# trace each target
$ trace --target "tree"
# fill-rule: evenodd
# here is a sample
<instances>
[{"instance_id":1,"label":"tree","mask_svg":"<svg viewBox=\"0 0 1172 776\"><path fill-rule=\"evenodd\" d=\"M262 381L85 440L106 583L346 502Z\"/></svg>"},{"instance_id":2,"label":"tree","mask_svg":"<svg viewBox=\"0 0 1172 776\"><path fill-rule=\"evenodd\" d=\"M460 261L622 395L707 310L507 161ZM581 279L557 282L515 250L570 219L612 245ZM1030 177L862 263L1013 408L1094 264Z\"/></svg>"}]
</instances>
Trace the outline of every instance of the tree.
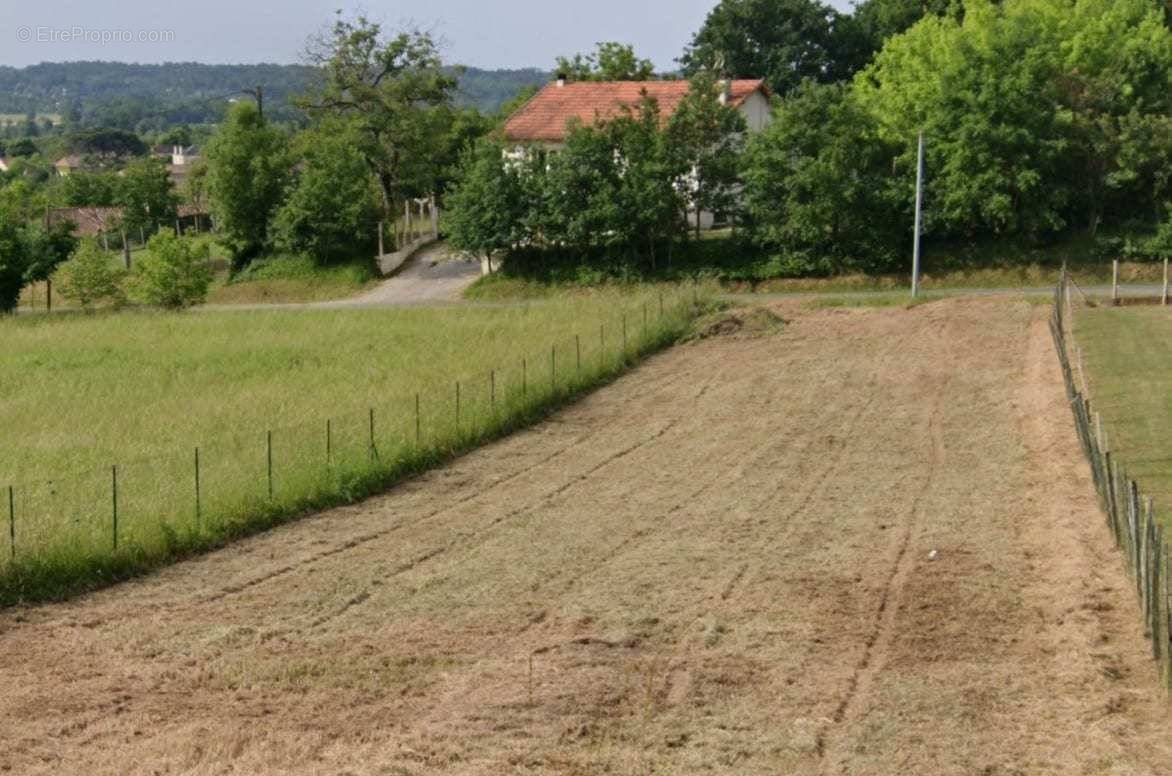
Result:
<instances>
[{"instance_id":1,"label":"tree","mask_svg":"<svg viewBox=\"0 0 1172 776\"><path fill-rule=\"evenodd\" d=\"M744 116L733 107L720 101L721 84L708 73L702 72L692 78L689 91L680 103L668 124L668 137L671 150L682 157L683 164L691 170L690 187L691 208L695 211L697 240L701 229L702 212L731 212L738 201L739 171L743 132L747 131Z\"/></svg>"},{"instance_id":2,"label":"tree","mask_svg":"<svg viewBox=\"0 0 1172 776\"><path fill-rule=\"evenodd\" d=\"M206 298L211 280L211 273L207 265L208 246L204 243L195 243L192 239L179 236L172 230L163 229L149 239L146 252L138 260L133 285L133 290L137 298L144 303L173 310L181 309L203 302Z\"/></svg>"},{"instance_id":3,"label":"tree","mask_svg":"<svg viewBox=\"0 0 1172 776\"><path fill-rule=\"evenodd\" d=\"M75 226L72 222L64 221L46 227L34 224L26 225L24 232L26 262L24 277L25 283L46 282L48 286L47 296L51 299L53 274L61 264L67 260L77 247L77 239L74 235Z\"/></svg>"},{"instance_id":4,"label":"tree","mask_svg":"<svg viewBox=\"0 0 1172 776\"><path fill-rule=\"evenodd\" d=\"M125 273L93 239L86 239L81 242L73 256L58 269L56 275L61 292L65 297L78 303L88 313L98 304L105 303L119 306L124 300L123 281Z\"/></svg>"},{"instance_id":5,"label":"tree","mask_svg":"<svg viewBox=\"0 0 1172 776\"><path fill-rule=\"evenodd\" d=\"M957 17L963 14L963 5L961 0L863 0L854 10L853 17L867 41L871 53L880 50L887 39L903 32L915 25L921 18L932 15L937 16L949 15Z\"/></svg>"},{"instance_id":6,"label":"tree","mask_svg":"<svg viewBox=\"0 0 1172 776\"><path fill-rule=\"evenodd\" d=\"M148 148L137 135L127 130L104 128L96 128L73 133L66 137L66 147L72 153L94 157L103 160L111 160L123 157L144 155Z\"/></svg>"},{"instance_id":7,"label":"tree","mask_svg":"<svg viewBox=\"0 0 1172 776\"><path fill-rule=\"evenodd\" d=\"M330 121L298 137L296 144L301 164L288 197L276 214L273 225L276 245L283 250L311 255L321 262L350 257L371 245L378 220L376 195L369 169L359 149L355 130L345 122Z\"/></svg>"},{"instance_id":8,"label":"tree","mask_svg":"<svg viewBox=\"0 0 1172 776\"><path fill-rule=\"evenodd\" d=\"M77 171L67 176L61 177L57 185L59 200L65 205L71 207L109 207L117 204L119 178L114 173Z\"/></svg>"},{"instance_id":9,"label":"tree","mask_svg":"<svg viewBox=\"0 0 1172 776\"><path fill-rule=\"evenodd\" d=\"M429 132L434 123L433 111L451 102L458 79L444 66L432 37L419 31L402 32L385 39L380 26L359 16L354 22L339 17L329 35L311 45L310 59L322 69L321 87L298 101L314 118L332 117L350 120L361 141L358 146L375 178L381 191L384 215L388 218L397 216L398 204L406 194L409 177L419 178L417 166L429 159L428 151L433 139Z\"/></svg>"},{"instance_id":10,"label":"tree","mask_svg":"<svg viewBox=\"0 0 1172 776\"><path fill-rule=\"evenodd\" d=\"M654 65L650 60L637 58L632 46L614 42L601 42L597 44L596 52L591 54L577 54L572 58L558 57L555 71L573 81L646 81L654 78Z\"/></svg>"},{"instance_id":11,"label":"tree","mask_svg":"<svg viewBox=\"0 0 1172 776\"><path fill-rule=\"evenodd\" d=\"M166 164L161 159L143 158L128 165L117 180L116 203L122 207L122 224L124 229L130 232L152 229L160 224L172 225L176 217L177 200Z\"/></svg>"},{"instance_id":12,"label":"tree","mask_svg":"<svg viewBox=\"0 0 1172 776\"><path fill-rule=\"evenodd\" d=\"M525 176L540 174L521 161L506 161L500 143L485 139L463 153L455 187L447 196L447 233L450 244L457 249L485 258L491 269L494 256L510 251L526 240L525 224L532 203L527 196Z\"/></svg>"},{"instance_id":13,"label":"tree","mask_svg":"<svg viewBox=\"0 0 1172 776\"><path fill-rule=\"evenodd\" d=\"M21 292L25 284L25 273L27 269L27 259L24 236L18 222L10 213L0 209L0 313L12 312L17 306Z\"/></svg>"},{"instance_id":14,"label":"tree","mask_svg":"<svg viewBox=\"0 0 1172 776\"><path fill-rule=\"evenodd\" d=\"M897 150L879 137L877 125L844 85L819 85L808 81L782 103L772 124L750 141L745 165L745 202L758 242L781 253L783 271L797 274L851 271L890 272L908 234L905 203L908 178L893 176L891 163Z\"/></svg>"},{"instance_id":15,"label":"tree","mask_svg":"<svg viewBox=\"0 0 1172 776\"><path fill-rule=\"evenodd\" d=\"M290 168L285 134L267 125L252 102L240 102L233 106L225 123L207 146L208 188L218 227L232 255L233 270L240 270L264 250L268 242L270 222L283 199Z\"/></svg>"},{"instance_id":16,"label":"tree","mask_svg":"<svg viewBox=\"0 0 1172 776\"><path fill-rule=\"evenodd\" d=\"M1147 0L967 0L964 17L928 17L890 42L856 81L856 94L878 122L884 138L902 147L901 169L913 170L914 138L921 129L928 135L930 226L939 235L966 236L1009 233L1037 236L1058 232L1072 223L1084 223L1093 233L1110 203L1137 196L1149 213L1162 185L1159 174L1119 175L1125 163L1123 137L1140 144L1146 134L1144 116L1156 119L1168 115L1172 68L1172 35L1164 25L1161 11ZM1125 162L1132 170L1154 169L1133 157ZM1128 154L1145 156L1139 145L1132 144Z\"/></svg>"},{"instance_id":17,"label":"tree","mask_svg":"<svg viewBox=\"0 0 1172 776\"><path fill-rule=\"evenodd\" d=\"M735 77L764 77L775 93L784 94L796 88L804 78L828 83L850 77L866 60L866 52L860 52L859 41L843 15L818 0L722 0L710 13L681 58L684 74L690 77L702 71Z\"/></svg>"},{"instance_id":18,"label":"tree","mask_svg":"<svg viewBox=\"0 0 1172 776\"><path fill-rule=\"evenodd\" d=\"M565 247L596 259L603 253L656 268L661 251L669 251L675 239L683 230L684 199L677 183L687 171L679 156L671 153L656 101L645 98L637 107L625 109L617 118L591 126L579 125L570 131L564 150L548 158L546 174L531 178L540 188L532 195L539 203L538 214L529 228L543 237L547 244ZM540 169L540 159L534 165Z\"/></svg>"}]
</instances>

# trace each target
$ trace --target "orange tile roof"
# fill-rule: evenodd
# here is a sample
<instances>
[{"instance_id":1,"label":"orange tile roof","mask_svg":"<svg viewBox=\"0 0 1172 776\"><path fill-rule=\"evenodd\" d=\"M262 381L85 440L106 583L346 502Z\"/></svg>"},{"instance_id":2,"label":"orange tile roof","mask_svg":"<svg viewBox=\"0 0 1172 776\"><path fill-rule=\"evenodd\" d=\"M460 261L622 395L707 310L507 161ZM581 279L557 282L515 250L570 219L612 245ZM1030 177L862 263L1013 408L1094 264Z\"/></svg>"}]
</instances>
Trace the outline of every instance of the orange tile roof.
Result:
<instances>
[{"instance_id":1,"label":"orange tile roof","mask_svg":"<svg viewBox=\"0 0 1172 776\"><path fill-rule=\"evenodd\" d=\"M520 142L563 142L567 135L567 125L573 118L590 125L597 119L607 120L618 115L624 106L636 106L644 92L657 101L663 118L671 117L690 87L689 81L568 82L561 86L551 82L509 118L504 127L504 134L508 140ZM739 106L754 92L770 93L763 79L732 80L730 105Z\"/></svg>"}]
</instances>

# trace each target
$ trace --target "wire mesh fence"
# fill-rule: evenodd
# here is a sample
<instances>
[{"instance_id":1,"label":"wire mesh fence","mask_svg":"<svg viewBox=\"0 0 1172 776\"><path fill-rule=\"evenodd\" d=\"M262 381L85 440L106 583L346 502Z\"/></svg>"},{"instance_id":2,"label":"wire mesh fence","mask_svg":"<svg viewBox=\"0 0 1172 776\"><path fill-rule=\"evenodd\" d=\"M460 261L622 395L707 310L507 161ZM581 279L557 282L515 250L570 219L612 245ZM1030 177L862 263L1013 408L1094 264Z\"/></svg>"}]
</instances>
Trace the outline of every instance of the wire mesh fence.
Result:
<instances>
[{"instance_id":1,"label":"wire mesh fence","mask_svg":"<svg viewBox=\"0 0 1172 776\"><path fill-rule=\"evenodd\" d=\"M1143 496L1137 482L1128 476L1126 469L1110 448L1101 418L1094 410L1087 392L1084 372L1081 391L1071 360L1073 334L1071 327L1072 303L1067 275L1064 271L1054 296L1054 308L1050 322L1080 443L1089 462L1099 499L1116 544L1124 553L1127 569L1135 584L1142 608L1146 634L1150 639L1153 656L1159 665L1162 681L1172 691L1172 564L1163 524L1157 519L1152 498Z\"/></svg>"},{"instance_id":2,"label":"wire mesh fence","mask_svg":"<svg viewBox=\"0 0 1172 776\"><path fill-rule=\"evenodd\" d=\"M692 289L659 296L635 309L619 310L597 330L551 341L548 347L479 373L458 376L416 392L390 397L361 411L338 413L325 420L276 425L194 443L188 447L37 482L15 483L0 490L6 530L0 531L0 598L14 599L12 579L35 569L37 574L80 573L107 565L112 557L133 557L149 564L262 528L304 510L353 501L378 491L404 476L532 420L547 409L617 373L638 356L676 340L702 307Z\"/></svg>"}]
</instances>

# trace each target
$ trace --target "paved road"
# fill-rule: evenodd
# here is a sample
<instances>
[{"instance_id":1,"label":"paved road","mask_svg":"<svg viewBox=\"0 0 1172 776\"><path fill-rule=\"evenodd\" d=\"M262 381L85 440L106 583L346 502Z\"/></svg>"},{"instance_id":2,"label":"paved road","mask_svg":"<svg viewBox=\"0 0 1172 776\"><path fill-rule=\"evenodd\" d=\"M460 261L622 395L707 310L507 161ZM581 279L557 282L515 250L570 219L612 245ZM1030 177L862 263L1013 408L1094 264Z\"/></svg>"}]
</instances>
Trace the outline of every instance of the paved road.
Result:
<instances>
[{"instance_id":1,"label":"paved road","mask_svg":"<svg viewBox=\"0 0 1172 776\"><path fill-rule=\"evenodd\" d=\"M319 302L295 303L267 303L220 305L204 305L197 309L208 311L294 309L337 309L422 306L438 306L461 303L462 292L481 275L478 263L460 258L443 241L423 248L397 272L370 290L349 298Z\"/></svg>"},{"instance_id":2,"label":"paved road","mask_svg":"<svg viewBox=\"0 0 1172 776\"><path fill-rule=\"evenodd\" d=\"M444 242L440 242L424 248L395 274L376 287L356 297L326 304L330 306L384 306L433 305L439 303L452 303L460 301L462 292L480 276L480 268L476 262L464 260L455 255Z\"/></svg>"}]
</instances>

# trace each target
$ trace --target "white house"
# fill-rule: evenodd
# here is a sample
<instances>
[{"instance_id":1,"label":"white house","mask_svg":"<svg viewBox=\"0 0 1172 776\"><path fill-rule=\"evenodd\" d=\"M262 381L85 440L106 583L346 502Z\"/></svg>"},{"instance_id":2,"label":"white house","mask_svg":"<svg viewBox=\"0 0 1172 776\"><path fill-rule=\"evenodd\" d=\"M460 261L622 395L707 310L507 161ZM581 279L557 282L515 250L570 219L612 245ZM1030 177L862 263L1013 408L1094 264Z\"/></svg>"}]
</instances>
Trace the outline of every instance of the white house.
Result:
<instances>
[{"instance_id":1,"label":"white house","mask_svg":"<svg viewBox=\"0 0 1172 776\"><path fill-rule=\"evenodd\" d=\"M627 107L636 107L645 96L656 100L664 122L672 116L689 90L690 82L681 80L667 81L570 82L560 78L546 86L508 119L503 130L508 147L505 153L508 158L521 159L536 148L554 152L563 147L568 134L570 123L576 121L586 125L616 117ZM720 101L736 108L744 117L749 134L761 132L772 120L770 92L763 79L741 79L721 82ZM701 213L701 225L709 229L716 220L712 213Z\"/></svg>"}]
</instances>

